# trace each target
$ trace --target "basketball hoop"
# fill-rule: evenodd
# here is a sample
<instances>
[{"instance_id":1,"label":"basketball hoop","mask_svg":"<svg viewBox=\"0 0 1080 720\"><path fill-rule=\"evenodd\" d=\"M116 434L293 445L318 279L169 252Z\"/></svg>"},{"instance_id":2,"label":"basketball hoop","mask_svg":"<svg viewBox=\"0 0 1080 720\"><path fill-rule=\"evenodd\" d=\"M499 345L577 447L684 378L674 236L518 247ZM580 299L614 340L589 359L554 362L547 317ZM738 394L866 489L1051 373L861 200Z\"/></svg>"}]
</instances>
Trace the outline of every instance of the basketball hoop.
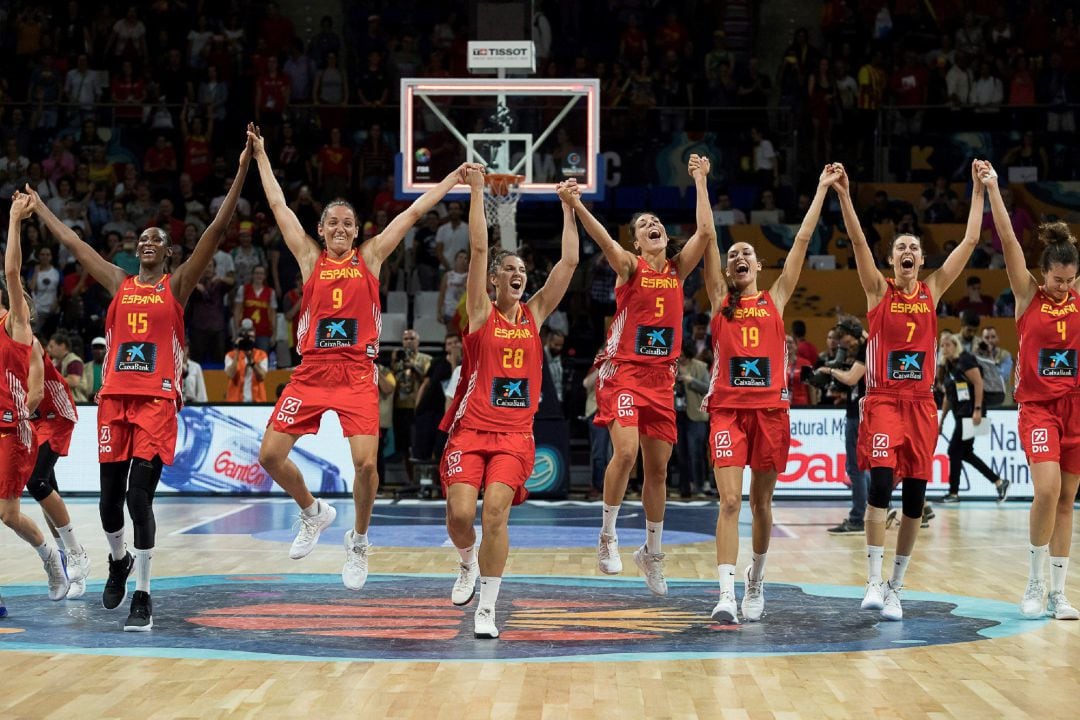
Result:
<instances>
[{"instance_id":1,"label":"basketball hoop","mask_svg":"<svg viewBox=\"0 0 1080 720\"><path fill-rule=\"evenodd\" d=\"M521 195L521 184L527 178L523 175L496 173L487 173L485 177L484 201L486 218L489 225L498 225L500 229L501 245L505 248L513 248L517 246L516 229L516 207Z\"/></svg>"}]
</instances>

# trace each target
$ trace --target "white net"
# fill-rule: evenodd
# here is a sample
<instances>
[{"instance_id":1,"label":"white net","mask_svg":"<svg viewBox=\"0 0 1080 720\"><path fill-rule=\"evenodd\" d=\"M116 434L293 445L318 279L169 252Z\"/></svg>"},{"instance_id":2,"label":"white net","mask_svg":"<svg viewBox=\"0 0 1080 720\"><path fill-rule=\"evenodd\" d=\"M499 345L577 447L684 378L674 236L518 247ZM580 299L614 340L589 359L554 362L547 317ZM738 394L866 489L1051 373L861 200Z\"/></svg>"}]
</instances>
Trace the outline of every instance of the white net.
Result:
<instances>
[{"instance_id":1,"label":"white net","mask_svg":"<svg viewBox=\"0 0 1080 720\"><path fill-rule=\"evenodd\" d=\"M516 208L521 195L520 185L525 176L490 174L486 176L484 196L485 212L488 224L498 226L500 235L500 244L502 248L517 248L516 223Z\"/></svg>"}]
</instances>

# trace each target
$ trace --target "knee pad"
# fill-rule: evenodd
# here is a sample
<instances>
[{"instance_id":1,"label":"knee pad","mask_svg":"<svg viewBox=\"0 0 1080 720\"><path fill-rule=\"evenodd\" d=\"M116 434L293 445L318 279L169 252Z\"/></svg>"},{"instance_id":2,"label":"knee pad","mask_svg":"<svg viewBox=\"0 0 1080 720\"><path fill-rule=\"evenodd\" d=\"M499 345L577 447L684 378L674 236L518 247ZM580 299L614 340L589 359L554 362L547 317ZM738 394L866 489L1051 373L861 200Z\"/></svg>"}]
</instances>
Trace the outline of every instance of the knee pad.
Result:
<instances>
[{"instance_id":1,"label":"knee pad","mask_svg":"<svg viewBox=\"0 0 1080 720\"><path fill-rule=\"evenodd\" d=\"M50 445L46 442L40 446L32 473L27 485L27 489L35 500L39 503L47 498L57 488L55 477L54 467L59 455L53 451Z\"/></svg>"},{"instance_id":2,"label":"knee pad","mask_svg":"<svg viewBox=\"0 0 1080 720\"><path fill-rule=\"evenodd\" d=\"M878 508L887 509L889 505L893 487L893 470L889 468L871 468L870 473L870 480L868 488L868 502L869 506Z\"/></svg>"},{"instance_id":3,"label":"knee pad","mask_svg":"<svg viewBox=\"0 0 1080 720\"><path fill-rule=\"evenodd\" d=\"M148 549L154 547L156 532L156 523L153 513L152 504L162 465L160 458L155 456L154 460L133 459L131 467L127 497L127 506L131 517L134 530L134 545L136 549Z\"/></svg>"},{"instance_id":4,"label":"knee pad","mask_svg":"<svg viewBox=\"0 0 1080 720\"><path fill-rule=\"evenodd\" d=\"M27 483L26 488L33 498L39 503L45 500L53 492L54 488L45 477L40 476L35 473Z\"/></svg>"},{"instance_id":5,"label":"knee pad","mask_svg":"<svg viewBox=\"0 0 1080 720\"><path fill-rule=\"evenodd\" d=\"M921 519L924 505L927 485L927 481L909 478L905 478L902 484L902 504L904 516L913 519Z\"/></svg>"}]
</instances>

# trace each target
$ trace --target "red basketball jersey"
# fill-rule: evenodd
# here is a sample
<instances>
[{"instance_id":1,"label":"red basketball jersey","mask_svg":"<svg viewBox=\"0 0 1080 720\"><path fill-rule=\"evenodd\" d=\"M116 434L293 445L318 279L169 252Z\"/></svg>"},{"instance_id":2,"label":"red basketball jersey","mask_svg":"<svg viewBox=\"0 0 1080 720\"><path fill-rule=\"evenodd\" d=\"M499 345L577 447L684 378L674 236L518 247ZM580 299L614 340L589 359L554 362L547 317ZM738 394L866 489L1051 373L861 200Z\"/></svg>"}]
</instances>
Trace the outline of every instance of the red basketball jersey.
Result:
<instances>
[{"instance_id":1,"label":"red basketball jersey","mask_svg":"<svg viewBox=\"0 0 1080 720\"><path fill-rule=\"evenodd\" d=\"M788 406L786 335L781 315L768 292L764 291L754 295L739 298L733 319L729 321L718 311L711 320L711 329L713 340L714 361L709 392L701 404L706 411L735 408L775 408ZM732 300L728 296L723 305L728 306Z\"/></svg>"},{"instance_id":2,"label":"red basketball jersey","mask_svg":"<svg viewBox=\"0 0 1080 720\"><path fill-rule=\"evenodd\" d=\"M1080 349L1080 294L1071 288L1068 296L1061 303L1053 301L1040 287L1027 309L1017 322L1019 346L1015 371L1015 398L1017 402L1039 402L1057 399L1066 394L1078 390L1077 362Z\"/></svg>"},{"instance_id":3,"label":"red basketball jersey","mask_svg":"<svg viewBox=\"0 0 1080 720\"><path fill-rule=\"evenodd\" d=\"M936 354L937 322L935 303L925 282L920 281L912 295L905 295L897 289L893 279L887 279L888 288L882 301L868 313L869 333L866 349L866 393L927 397L931 396L936 370Z\"/></svg>"},{"instance_id":4,"label":"red basketball jersey","mask_svg":"<svg viewBox=\"0 0 1080 720\"><path fill-rule=\"evenodd\" d=\"M77 422L78 416L76 410L74 398L70 387L43 348L41 350L44 368L43 396L37 410L38 422L66 421L72 423Z\"/></svg>"},{"instance_id":5,"label":"red basketball jersey","mask_svg":"<svg viewBox=\"0 0 1080 720\"><path fill-rule=\"evenodd\" d=\"M531 432L541 390L543 351L534 317L525 303L519 303L516 317L510 321L493 305L485 325L466 336L463 342L464 354L460 380L452 403L440 425L449 432L459 428L493 432Z\"/></svg>"},{"instance_id":6,"label":"red basketball jersey","mask_svg":"<svg viewBox=\"0 0 1080 720\"><path fill-rule=\"evenodd\" d=\"M181 377L183 360L184 328L183 309L171 291L170 277L167 273L156 284L146 285L139 282L136 276L129 276L122 283L107 312L106 325L106 357L102 367L101 396L143 396L167 398L182 401Z\"/></svg>"},{"instance_id":7,"label":"red basketball jersey","mask_svg":"<svg viewBox=\"0 0 1080 720\"><path fill-rule=\"evenodd\" d=\"M21 443L28 448L32 445L32 435L28 420L30 414L27 405L27 387L32 346L14 341L7 331L6 324L8 313L4 312L0 317L0 370L3 374L3 381L0 385L0 428L4 428L6 432L18 431Z\"/></svg>"},{"instance_id":8,"label":"red basketball jersey","mask_svg":"<svg viewBox=\"0 0 1080 720\"><path fill-rule=\"evenodd\" d=\"M321 252L311 275L304 285L297 329L297 347L305 361L333 361L364 360L371 363L378 356L381 319L378 278L369 271L358 250L354 250L341 260L332 260L325 250Z\"/></svg>"},{"instance_id":9,"label":"red basketball jersey","mask_svg":"<svg viewBox=\"0 0 1080 720\"><path fill-rule=\"evenodd\" d=\"M265 285L260 292L256 292L250 283L242 286L242 318L251 318L256 336L272 336L274 319L270 303L271 296L273 289Z\"/></svg>"},{"instance_id":10,"label":"red basketball jersey","mask_svg":"<svg viewBox=\"0 0 1080 720\"><path fill-rule=\"evenodd\" d=\"M611 360L642 365L674 367L681 351L683 308L683 291L676 266L668 260L660 271L653 270L643 258L638 257L635 271L625 283L615 289L617 311L609 329L606 345L597 361Z\"/></svg>"}]
</instances>

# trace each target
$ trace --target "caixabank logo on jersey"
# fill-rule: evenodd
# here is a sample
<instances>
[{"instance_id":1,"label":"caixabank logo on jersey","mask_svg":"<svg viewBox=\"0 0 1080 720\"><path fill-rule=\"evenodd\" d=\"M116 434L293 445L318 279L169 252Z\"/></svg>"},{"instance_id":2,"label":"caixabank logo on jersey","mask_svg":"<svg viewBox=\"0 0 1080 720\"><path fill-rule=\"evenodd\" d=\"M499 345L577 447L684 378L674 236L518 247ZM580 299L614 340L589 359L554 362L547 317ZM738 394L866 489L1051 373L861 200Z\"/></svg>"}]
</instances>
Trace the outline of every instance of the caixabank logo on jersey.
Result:
<instances>
[{"instance_id":1,"label":"caixabank logo on jersey","mask_svg":"<svg viewBox=\"0 0 1080 720\"><path fill-rule=\"evenodd\" d=\"M1038 372L1041 377L1075 377L1077 373L1077 351L1073 349L1050 349L1044 348L1039 350L1038 363Z\"/></svg>"},{"instance_id":2,"label":"caixabank logo on jersey","mask_svg":"<svg viewBox=\"0 0 1080 720\"><path fill-rule=\"evenodd\" d=\"M637 354L649 356L667 356L671 355L674 338L674 328L655 326L638 326L636 337Z\"/></svg>"},{"instance_id":3,"label":"caixabank logo on jersey","mask_svg":"<svg viewBox=\"0 0 1080 720\"><path fill-rule=\"evenodd\" d=\"M500 408L528 408L530 403L529 382L527 378L517 378L495 377L492 382L491 405Z\"/></svg>"},{"instance_id":4,"label":"caixabank logo on jersey","mask_svg":"<svg viewBox=\"0 0 1080 720\"><path fill-rule=\"evenodd\" d=\"M153 372L156 366L156 343L144 342L126 342L121 344L117 351L115 365L116 370L123 372L139 372L148 373Z\"/></svg>"},{"instance_id":5,"label":"caixabank logo on jersey","mask_svg":"<svg viewBox=\"0 0 1080 720\"><path fill-rule=\"evenodd\" d=\"M734 357L730 359L729 370L730 383L734 387L768 387L771 382L771 367L769 357Z\"/></svg>"},{"instance_id":6,"label":"caixabank logo on jersey","mask_svg":"<svg viewBox=\"0 0 1080 720\"><path fill-rule=\"evenodd\" d=\"M64 623L55 622L56 604L49 601L42 587L4 588L10 616L0 634L0 648L115 655L130 653L134 643L142 656L243 660L472 660L497 661L652 660L836 652L860 652L975 641L1037 629L1046 622L1021 620L1013 603L912 592L905 594L903 623L882 623L876 611L859 611L862 587L767 584L769 613L762 622L746 626L714 623L709 614L719 595L715 580L670 580L668 597L652 597L641 581L583 577L511 576L504 581L495 615L502 634L498 640L475 640L471 622L476 603L458 608L448 601L454 576L371 575L361 596L346 592L336 575L204 576L154 579L155 628L137 638L117 630L122 619L91 601L65 601L77 609ZM87 599L101 592L101 581L89 586Z\"/></svg>"},{"instance_id":7,"label":"caixabank logo on jersey","mask_svg":"<svg viewBox=\"0 0 1080 720\"><path fill-rule=\"evenodd\" d=\"M888 377L893 380L902 381L923 380L925 352L917 351L891 351L888 356Z\"/></svg>"}]
</instances>

